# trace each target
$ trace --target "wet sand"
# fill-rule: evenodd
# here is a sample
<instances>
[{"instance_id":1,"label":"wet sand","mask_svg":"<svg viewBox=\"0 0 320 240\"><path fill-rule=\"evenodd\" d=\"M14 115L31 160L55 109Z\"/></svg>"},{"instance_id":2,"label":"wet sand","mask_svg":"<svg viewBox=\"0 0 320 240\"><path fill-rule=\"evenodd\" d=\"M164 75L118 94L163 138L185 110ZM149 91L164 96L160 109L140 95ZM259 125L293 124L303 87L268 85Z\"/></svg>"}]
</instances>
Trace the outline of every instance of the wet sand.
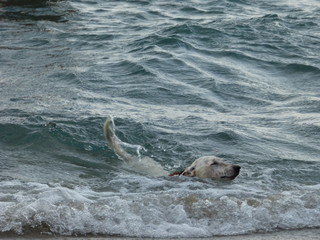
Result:
<instances>
[{"instance_id":1,"label":"wet sand","mask_svg":"<svg viewBox=\"0 0 320 240\"><path fill-rule=\"evenodd\" d=\"M219 236L207 238L179 238L179 240L320 240L320 228L315 229L310 229L294 230L282 231L267 233L257 233L244 235L232 236ZM41 240L45 239L50 240L102 240L149 240L157 240L157 239L161 240L161 238L142 238L120 237L91 236L74 237L62 236L37 235L33 234L29 234L21 236L16 235L12 234L8 234L0 233L0 239L4 239L11 240L15 239L20 240L27 240L31 239L36 240ZM169 238L173 240L178 238Z\"/></svg>"}]
</instances>

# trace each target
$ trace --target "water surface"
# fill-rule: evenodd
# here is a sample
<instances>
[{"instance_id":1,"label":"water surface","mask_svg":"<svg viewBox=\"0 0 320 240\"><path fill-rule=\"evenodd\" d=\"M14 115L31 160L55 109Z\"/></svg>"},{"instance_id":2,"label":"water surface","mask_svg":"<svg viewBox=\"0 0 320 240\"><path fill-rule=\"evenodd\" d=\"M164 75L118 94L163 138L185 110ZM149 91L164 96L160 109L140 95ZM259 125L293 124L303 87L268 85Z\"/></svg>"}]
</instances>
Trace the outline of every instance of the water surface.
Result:
<instances>
[{"instance_id":1,"label":"water surface","mask_svg":"<svg viewBox=\"0 0 320 240\"><path fill-rule=\"evenodd\" d=\"M204 237L303 228L320 227L320 146L320 31L320 5L318 1L237 1L226 0L220 1L193 0L181 1L105 1L101 0L79 1L41 1L37 0L11 1L0 1L0 231L21 234L31 231L68 235L100 234L139 237ZM119 138L125 142L145 148L140 154L154 159L170 172L185 168L197 157L208 155L223 157L227 162L242 165L241 174L232 182L220 182L182 177L152 177L127 168L105 144L101 128L108 115L114 116Z\"/></svg>"}]
</instances>

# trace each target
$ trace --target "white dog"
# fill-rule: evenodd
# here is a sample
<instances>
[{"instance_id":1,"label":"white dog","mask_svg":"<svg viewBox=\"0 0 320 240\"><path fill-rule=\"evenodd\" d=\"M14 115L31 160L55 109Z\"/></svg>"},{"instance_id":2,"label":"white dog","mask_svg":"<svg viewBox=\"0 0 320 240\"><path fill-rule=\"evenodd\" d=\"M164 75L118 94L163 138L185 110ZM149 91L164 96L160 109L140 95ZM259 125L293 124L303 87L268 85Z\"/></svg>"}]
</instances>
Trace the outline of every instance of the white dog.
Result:
<instances>
[{"instance_id":1,"label":"white dog","mask_svg":"<svg viewBox=\"0 0 320 240\"><path fill-rule=\"evenodd\" d=\"M170 174L163 169L161 165L152 159L148 157L139 158L134 156L130 154L122 147L123 143L119 140L115 134L114 129L111 128L111 125L115 126L110 118L105 121L104 127L104 134L106 138L108 146L117 154L117 156L126 161L128 165L138 171L142 172L156 176L171 176L180 175L194 177L216 179L226 179L231 180L235 178L239 175L240 169L241 167L237 165L225 163L222 159L214 156L207 156L201 157L197 159L188 167L183 171L181 171Z\"/></svg>"}]
</instances>

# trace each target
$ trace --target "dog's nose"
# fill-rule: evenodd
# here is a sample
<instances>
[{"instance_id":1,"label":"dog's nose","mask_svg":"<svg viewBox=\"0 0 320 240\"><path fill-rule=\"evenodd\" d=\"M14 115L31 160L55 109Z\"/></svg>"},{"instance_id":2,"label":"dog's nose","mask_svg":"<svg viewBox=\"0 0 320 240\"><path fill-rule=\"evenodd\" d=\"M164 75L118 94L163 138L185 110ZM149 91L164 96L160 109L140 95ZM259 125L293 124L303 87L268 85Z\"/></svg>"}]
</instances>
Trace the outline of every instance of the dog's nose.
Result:
<instances>
[{"instance_id":1,"label":"dog's nose","mask_svg":"<svg viewBox=\"0 0 320 240\"><path fill-rule=\"evenodd\" d=\"M235 165L234 168L235 171L239 172L241 168L239 165Z\"/></svg>"}]
</instances>

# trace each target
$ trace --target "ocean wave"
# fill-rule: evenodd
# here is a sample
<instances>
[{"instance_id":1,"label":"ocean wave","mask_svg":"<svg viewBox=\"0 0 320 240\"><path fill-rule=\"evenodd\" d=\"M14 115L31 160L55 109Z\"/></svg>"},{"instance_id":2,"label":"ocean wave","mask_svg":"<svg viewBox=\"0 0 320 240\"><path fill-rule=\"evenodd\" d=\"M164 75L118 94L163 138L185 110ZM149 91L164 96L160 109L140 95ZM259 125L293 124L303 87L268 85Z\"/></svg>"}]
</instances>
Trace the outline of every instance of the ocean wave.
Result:
<instances>
[{"instance_id":1,"label":"ocean wave","mask_svg":"<svg viewBox=\"0 0 320 240\"><path fill-rule=\"evenodd\" d=\"M15 120L12 116L12 123L4 123L0 124L0 130L1 142L4 146L13 147L17 147L27 149L31 151L37 151L50 149L52 150L58 151L59 147L77 149L80 151L96 152L97 153L104 149L104 143L102 135L102 124L103 120L99 119L100 123L96 123L97 119L89 119L75 123L71 120L63 120L57 116L53 122L52 116L30 116L27 112L23 118L20 113ZM94 122L95 122L95 130L88 126ZM96 129L101 136L98 140L96 137Z\"/></svg>"},{"instance_id":2,"label":"ocean wave","mask_svg":"<svg viewBox=\"0 0 320 240\"><path fill-rule=\"evenodd\" d=\"M220 235L230 235L271 231L279 229L293 229L320 226L319 217L319 186L314 186L298 191L287 191L280 193L258 195L246 193L236 189L224 190L220 189L212 190L186 190L163 192L129 193L117 194L105 192L95 192L90 189L78 187L74 189L70 189L57 185L51 185L35 183L23 183L15 181L1 182L1 198L0 231L5 232L12 231L21 234L31 229L47 234L72 235L84 235L88 234L115 235L135 237L206 237Z\"/></svg>"},{"instance_id":3,"label":"ocean wave","mask_svg":"<svg viewBox=\"0 0 320 240\"><path fill-rule=\"evenodd\" d=\"M320 76L320 69L319 67L307 64L297 63L290 63L280 67L282 69L290 74L310 74L308 75L309 79L311 74L312 75L315 76L313 77Z\"/></svg>"},{"instance_id":4,"label":"ocean wave","mask_svg":"<svg viewBox=\"0 0 320 240\"><path fill-rule=\"evenodd\" d=\"M109 67L113 69L113 71L117 72L117 77L128 77L136 75L149 76L154 76L154 74L147 69L142 65L136 62L127 60L123 60L116 63L109 64Z\"/></svg>"}]
</instances>

